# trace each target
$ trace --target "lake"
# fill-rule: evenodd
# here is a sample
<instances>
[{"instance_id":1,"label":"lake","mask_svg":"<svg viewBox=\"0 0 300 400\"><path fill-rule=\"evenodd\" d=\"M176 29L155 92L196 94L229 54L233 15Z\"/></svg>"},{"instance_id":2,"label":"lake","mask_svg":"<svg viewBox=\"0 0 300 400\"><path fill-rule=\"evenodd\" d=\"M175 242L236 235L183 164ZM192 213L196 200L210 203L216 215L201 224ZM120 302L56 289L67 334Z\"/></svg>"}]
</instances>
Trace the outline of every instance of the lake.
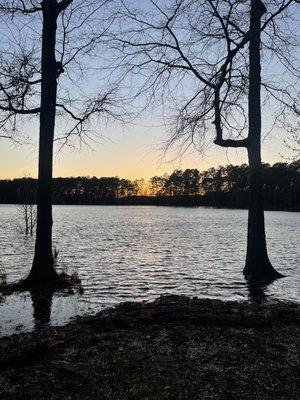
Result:
<instances>
[{"instance_id":1,"label":"lake","mask_svg":"<svg viewBox=\"0 0 300 400\"><path fill-rule=\"evenodd\" d=\"M65 293L55 294L52 299L51 323L57 325L65 324L72 316L95 312L123 301L140 300L151 300L162 294L168 293L228 300L243 300L256 296L247 286L243 278L242 271L244 265L246 244L247 211L243 210L200 208L137 206L54 206L54 222L53 231L54 245L59 250L58 269L70 272L78 271L84 288L84 294L77 293L70 295ZM270 259L276 269L287 276L266 287L263 295L271 299L299 301L300 276L299 272L300 214L285 212L266 212L266 228ZM0 205L0 269L5 270L8 282L24 277L29 271L33 256L34 238L21 235L19 227L21 211L19 207L14 205ZM0 304L0 334L8 334L17 331L31 330L34 326L32 299L29 293L7 296Z\"/></svg>"}]
</instances>

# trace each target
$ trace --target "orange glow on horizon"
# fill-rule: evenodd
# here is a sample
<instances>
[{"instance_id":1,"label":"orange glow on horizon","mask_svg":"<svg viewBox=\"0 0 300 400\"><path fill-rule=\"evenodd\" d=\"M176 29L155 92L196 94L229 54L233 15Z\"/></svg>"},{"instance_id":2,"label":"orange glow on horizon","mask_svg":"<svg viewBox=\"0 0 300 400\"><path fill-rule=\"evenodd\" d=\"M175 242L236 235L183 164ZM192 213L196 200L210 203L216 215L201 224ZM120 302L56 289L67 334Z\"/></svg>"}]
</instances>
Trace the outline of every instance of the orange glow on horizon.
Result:
<instances>
[{"instance_id":1,"label":"orange glow on horizon","mask_svg":"<svg viewBox=\"0 0 300 400\"><path fill-rule=\"evenodd\" d=\"M212 145L204 156L191 149L181 160L175 158L176 154L169 154L163 158L161 149L154 145L155 139L153 135L144 135L135 130L127 134L115 133L110 141L94 144L93 148L85 148L80 151L70 148L66 148L60 153L54 157L53 177L85 176L110 177L116 176L132 180L144 178L147 182L152 176L162 176L166 173L169 174L176 169L197 168L200 172L219 165L234 164L241 164L247 162L246 152L242 150L218 148ZM37 177L37 144L17 146L10 142L2 140L0 150L0 179L11 179L29 175L33 177ZM287 153L280 143L272 140L272 147L263 143L263 161L271 164L281 161L285 161L281 155ZM169 163L172 158L176 160Z\"/></svg>"}]
</instances>

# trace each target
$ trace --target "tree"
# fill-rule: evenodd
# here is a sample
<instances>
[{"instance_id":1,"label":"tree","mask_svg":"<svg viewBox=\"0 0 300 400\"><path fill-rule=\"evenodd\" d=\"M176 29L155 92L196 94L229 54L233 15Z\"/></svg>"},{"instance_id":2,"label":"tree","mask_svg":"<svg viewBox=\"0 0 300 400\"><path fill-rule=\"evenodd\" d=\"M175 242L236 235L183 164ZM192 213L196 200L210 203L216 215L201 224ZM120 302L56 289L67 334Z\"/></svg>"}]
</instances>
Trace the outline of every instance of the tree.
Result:
<instances>
[{"instance_id":1,"label":"tree","mask_svg":"<svg viewBox=\"0 0 300 400\"><path fill-rule=\"evenodd\" d=\"M150 194L153 196L162 196L166 195L166 193L167 187L166 189L168 177L166 176L161 177L159 176L155 176L149 179L149 186Z\"/></svg>"},{"instance_id":2,"label":"tree","mask_svg":"<svg viewBox=\"0 0 300 400\"><path fill-rule=\"evenodd\" d=\"M272 279L283 276L276 271L270 263L267 251L265 230L264 213L263 186L261 172L262 168L261 153L261 71L261 53L260 49L261 43L261 18L267 11L263 3L259 0L251 0L250 23L250 33L251 37L249 43L249 76L248 113L249 127L246 147L248 155L250 192L247 243L246 264L244 270L245 278L263 279Z\"/></svg>"},{"instance_id":3,"label":"tree","mask_svg":"<svg viewBox=\"0 0 300 400\"><path fill-rule=\"evenodd\" d=\"M229 166L225 167L226 173L226 179L225 186L227 190L239 191L243 191L247 189L248 189L247 174L248 176L248 166L245 164L243 164L239 166L227 165Z\"/></svg>"},{"instance_id":4,"label":"tree","mask_svg":"<svg viewBox=\"0 0 300 400\"><path fill-rule=\"evenodd\" d=\"M35 193L34 181L29 177L25 176L22 180L22 193L21 195L22 203L20 207L20 211L22 223L20 224L20 228L21 232L24 232L26 236L30 235L31 236L33 235L35 226L36 224L36 220Z\"/></svg>"},{"instance_id":5,"label":"tree","mask_svg":"<svg viewBox=\"0 0 300 400\"><path fill-rule=\"evenodd\" d=\"M196 169L187 169L183 172L184 188L184 194L189 195L198 195L199 193L199 185L200 175L198 170Z\"/></svg>"},{"instance_id":6,"label":"tree","mask_svg":"<svg viewBox=\"0 0 300 400\"><path fill-rule=\"evenodd\" d=\"M0 69L0 107L2 128L8 130L17 130L19 118L23 121L26 116L39 116L39 148L36 239L34 259L30 273L26 280L27 284L49 283L59 278L54 266L52 250L52 177L54 136L56 117L60 117L60 128L63 129L62 117L68 127L60 139L64 145L73 134L83 139L85 134L89 133L89 127L94 118L113 114L112 90L85 95L75 81L71 66L81 77L85 75L85 66L83 62L88 52L96 49L101 39L101 33L94 34L91 21L108 2L107 0L99 1L96 5L86 0L73 5L73 0L43 0L40 4L34 0L26 2L21 0L2 1L0 8L1 18L6 24L8 44L2 50ZM16 30L17 39L8 37L12 29ZM41 57L36 46L41 36ZM68 80L64 87L60 80L64 74ZM82 62L77 61L80 55Z\"/></svg>"},{"instance_id":7,"label":"tree","mask_svg":"<svg viewBox=\"0 0 300 400\"><path fill-rule=\"evenodd\" d=\"M184 191L184 185L183 172L184 171L176 169L178 170L173 171L166 181L166 187L168 192L170 196L178 196L183 195Z\"/></svg>"},{"instance_id":8,"label":"tree","mask_svg":"<svg viewBox=\"0 0 300 400\"><path fill-rule=\"evenodd\" d=\"M295 37L289 30L288 22L292 20L292 16L286 14L297 2L292 0L265 2L270 9L269 13L261 0L242 1L234 0L219 1L209 0L176 0L167 2L164 6L151 0L151 7L132 8L126 0L120 14L124 28L121 32L116 30L110 38L119 54L118 61L140 81L142 75L146 78L140 85L138 92L146 100L146 104L157 103L169 108L172 116L171 135L168 146L179 143L184 151L191 144L204 151L212 122L215 132L214 144L226 148L243 148L248 152L250 193L248 226L246 264L244 270L245 278L257 281L271 280L281 276L273 267L269 261L266 244L261 169L261 89L264 88L266 102L279 104L275 118L274 127L280 121L286 127L294 122L287 115L299 110L296 92L291 80L300 76L292 51L297 42ZM263 49L263 54L268 60L272 57L277 59L280 79L276 81L266 79L261 82L261 45ZM283 80L283 72L289 75L289 81ZM248 135L244 134L248 127Z\"/></svg>"}]
</instances>

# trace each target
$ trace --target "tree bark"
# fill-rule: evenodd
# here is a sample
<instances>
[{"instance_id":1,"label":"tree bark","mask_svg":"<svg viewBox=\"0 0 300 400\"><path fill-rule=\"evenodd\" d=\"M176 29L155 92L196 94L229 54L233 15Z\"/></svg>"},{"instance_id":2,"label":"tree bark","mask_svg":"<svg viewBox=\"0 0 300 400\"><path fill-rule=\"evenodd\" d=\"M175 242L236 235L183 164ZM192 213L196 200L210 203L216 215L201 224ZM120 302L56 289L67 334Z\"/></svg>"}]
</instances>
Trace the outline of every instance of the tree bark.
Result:
<instances>
[{"instance_id":1,"label":"tree bark","mask_svg":"<svg viewBox=\"0 0 300 400\"><path fill-rule=\"evenodd\" d=\"M254 281L270 281L283 276L274 269L269 260L267 250L265 230L263 189L261 165L261 64L260 55L261 35L259 33L251 36L249 47L249 136L248 134L249 142L247 147L249 163L249 180L250 186L248 224L247 247L246 264L243 272L247 280ZM251 0L250 32L259 32L261 26L261 17L266 11L264 4L259 0Z\"/></svg>"},{"instance_id":2,"label":"tree bark","mask_svg":"<svg viewBox=\"0 0 300 400\"><path fill-rule=\"evenodd\" d=\"M35 253L32 268L28 277L27 281L31 283L47 283L58 278L57 272L55 271L52 252L52 201L51 197L52 187L53 144L54 137L58 70L55 55L57 20L57 4L56 0L44 0L42 3L43 23L42 40L42 55L41 66L42 70L41 93L40 128L39 137L39 154L38 177L37 210L37 225L36 232Z\"/></svg>"}]
</instances>

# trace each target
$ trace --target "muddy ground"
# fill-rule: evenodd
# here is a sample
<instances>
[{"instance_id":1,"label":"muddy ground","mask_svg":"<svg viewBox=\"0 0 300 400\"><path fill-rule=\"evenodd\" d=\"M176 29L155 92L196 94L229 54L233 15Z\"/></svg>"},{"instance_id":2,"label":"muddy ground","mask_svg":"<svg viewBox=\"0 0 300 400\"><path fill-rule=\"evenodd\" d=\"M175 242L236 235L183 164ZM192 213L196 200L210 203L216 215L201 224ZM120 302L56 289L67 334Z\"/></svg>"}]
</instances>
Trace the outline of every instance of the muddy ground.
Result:
<instances>
[{"instance_id":1,"label":"muddy ground","mask_svg":"<svg viewBox=\"0 0 300 400\"><path fill-rule=\"evenodd\" d=\"M177 296L164 296L151 303L125 303L113 309L102 311L96 316L79 318L65 327L44 327L32 333L14 335L0 339L0 399L10 400L27 399L64 399L149 400L211 399L232 400L299 399L299 304L277 302L260 304L245 302L226 302Z\"/></svg>"}]
</instances>

